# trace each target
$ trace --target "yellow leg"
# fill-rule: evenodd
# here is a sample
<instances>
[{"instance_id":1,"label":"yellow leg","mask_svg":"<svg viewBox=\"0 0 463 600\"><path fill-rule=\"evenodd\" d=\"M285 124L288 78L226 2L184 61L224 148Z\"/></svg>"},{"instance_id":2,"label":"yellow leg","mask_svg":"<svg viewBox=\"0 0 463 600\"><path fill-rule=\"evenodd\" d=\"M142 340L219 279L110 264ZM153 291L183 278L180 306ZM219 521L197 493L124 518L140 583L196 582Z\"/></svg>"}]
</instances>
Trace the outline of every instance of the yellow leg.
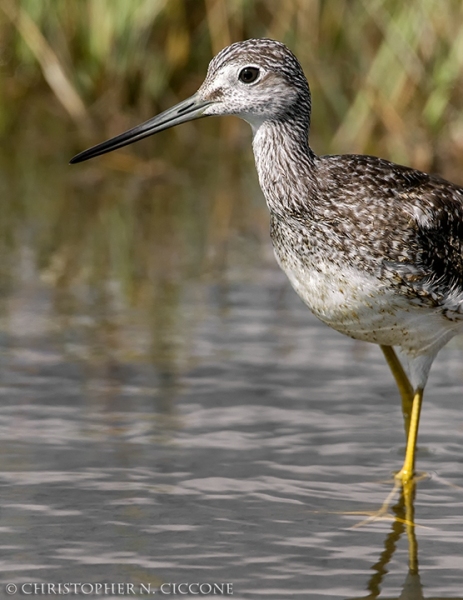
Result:
<instances>
[{"instance_id":1,"label":"yellow leg","mask_svg":"<svg viewBox=\"0 0 463 600\"><path fill-rule=\"evenodd\" d=\"M396 479L401 480L404 486L413 478L414 473L416 446L421 408L423 396L423 389L417 389L414 396L407 442L406 452L404 464L401 470L396 475Z\"/></svg>"},{"instance_id":2,"label":"yellow leg","mask_svg":"<svg viewBox=\"0 0 463 600\"><path fill-rule=\"evenodd\" d=\"M402 401L402 408L406 438L407 440L408 438L414 395L413 389L400 361L399 360L393 347L380 345L398 387Z\"/></svg>"}]
</instances>

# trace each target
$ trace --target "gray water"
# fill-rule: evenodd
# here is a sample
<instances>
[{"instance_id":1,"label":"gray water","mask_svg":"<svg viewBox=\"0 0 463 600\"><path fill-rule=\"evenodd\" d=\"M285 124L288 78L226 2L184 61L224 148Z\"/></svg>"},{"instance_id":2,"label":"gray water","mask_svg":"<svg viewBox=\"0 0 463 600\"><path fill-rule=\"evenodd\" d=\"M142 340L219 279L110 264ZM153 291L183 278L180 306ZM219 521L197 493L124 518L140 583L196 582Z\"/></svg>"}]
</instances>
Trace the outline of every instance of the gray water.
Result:
<instances>
[{"instance_id":1,"label":"gray water","mask_svg":"<svg viewBox=\"0 0 463 600\"><path fill-rule=\"evenodd\" d=\"M27 144L0 155L0 355L0 598L8 597L6 585L14 582L21 597L33 594L31 584L88 583L77 596L117 598L121 593L92 594L97 583L123 583L126 597L150 588L159 595L174 596L174 583L231 584L235 599L268 598L352 599L357 598L463 598L463 485L462 340L454 339L436 359L425 396L419 440L418 469L425 475L418 482L414 504L416 529L409 527L396 493L382 517L373 518L393 488L393 475L403 461L404 437L398 392L378 347L347 339L318 322L299 300L274 262L268 236L268 215L259 191L249 153L221 151L220 136L201 125L204 149L191 154L173 134L148 148L156 156L134 163L134 155L115 154L92 164L70 168L66 163L72 151L31 152ZM418 572L409 573L409 549L417 546ZM58 597L51 589L38 587L35 596Z\"/></svg>"},{"instance_id":2,"label":"gray water","mask_svg":"<svg viewBox=\"0 0 463 600\"><path fill-rule=\"evenodd\" d=\"M19 292L13 300L12 329L3 332L0 425L0 488L1 582L131 582L137 585L190 582L232 583L234 598L337 598L374 597L371 586L384 597L399 597L407 576L408 547L405 534L398 540L380 578L378 565L393 524L392 516L358 525L380 506L392 488L392 472L400 467L404 442L398 398L378 348L352 341L322 326L301 304L277 269L269 269L248 284L205 285L200 290L186 287L180 306L186 315L198 309L202 313L189 333L189 350L178 373L155 369L145 362L115 356L111 362L93 365L81 340L95 317L81 313L68 324L68 331L54 328L49 294L43 283ZM457 342L444 349L436 362L427 392L420 432L419 469L427 474L418 484L415 504L420 574L424 597L463 597L463 507L461 381L462 354ZM124 333L143 347L145 333L140 323Z\"/></svg>"}]
</instances>

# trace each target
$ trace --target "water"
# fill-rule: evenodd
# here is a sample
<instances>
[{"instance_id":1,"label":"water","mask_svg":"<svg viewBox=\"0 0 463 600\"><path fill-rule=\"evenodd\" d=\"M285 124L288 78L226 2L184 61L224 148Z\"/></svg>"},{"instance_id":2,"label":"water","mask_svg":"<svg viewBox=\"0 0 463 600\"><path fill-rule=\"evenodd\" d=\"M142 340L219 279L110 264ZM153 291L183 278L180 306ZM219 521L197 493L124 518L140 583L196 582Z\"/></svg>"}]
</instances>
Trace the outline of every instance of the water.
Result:
<instances>
[{"instance_id":1,"label":"water","mask_svg":"<svg viewBox=\"0 0 463 600\"><path fill-rule=\"evenodd\" d=\"M40 164L35 178L13 169L3 171L4 198L3 263L1 274L0 499L0 584L32 582L122 582L142 586L193 582L232 584L234 598L405 598L463 598L462 341L454 340L436 359L427 390L420 429L418 468L427 474L418 484L415 502L416 540L401 519L395 521L397 495L383 518L367 519L378 510L392 489L392 473L401 466L404 442L398 395L379 349L341 336L318 322L301 303L273 261L266 231L266 214L246 162L227 175L238 183L226 191L218 182L229 173L219 161L220 178L191 180L191 172L183 170L179 181L116 174L101 165L71 172L57 159L53 165ZM408 574L409 544L418 543L419 576ZM210 156L198 155L197 162L207 164ZM252 197L243 201L243 186Z\"/></svg>"}]
</instances>

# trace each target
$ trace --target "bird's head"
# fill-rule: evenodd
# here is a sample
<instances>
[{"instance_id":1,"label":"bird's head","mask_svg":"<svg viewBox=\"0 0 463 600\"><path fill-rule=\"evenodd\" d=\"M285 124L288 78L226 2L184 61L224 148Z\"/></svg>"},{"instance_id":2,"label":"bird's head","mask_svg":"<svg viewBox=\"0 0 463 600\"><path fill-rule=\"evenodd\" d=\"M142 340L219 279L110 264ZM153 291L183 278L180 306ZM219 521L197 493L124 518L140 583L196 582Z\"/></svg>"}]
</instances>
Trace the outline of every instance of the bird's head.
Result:
<instances>
[{"instance_id":1,"label":"bird's head","mask_svg":"<svg viewBox=\"0 0 463 600\"><path fill-rule=\"evenodd\" d=\"M270 39L251 39L233 44L224 49L212 59L208 69L206 79L194 95L161 114L130 130L79 154L72 159L71 163L81 162L124 146L179 124L207 116L236 115L250 123L255 132L263 122L283 120L298 113L299 118L308 123L310 116L310 94L308 84L298 60L284 44Z\"/></svg>"}]
</instances>

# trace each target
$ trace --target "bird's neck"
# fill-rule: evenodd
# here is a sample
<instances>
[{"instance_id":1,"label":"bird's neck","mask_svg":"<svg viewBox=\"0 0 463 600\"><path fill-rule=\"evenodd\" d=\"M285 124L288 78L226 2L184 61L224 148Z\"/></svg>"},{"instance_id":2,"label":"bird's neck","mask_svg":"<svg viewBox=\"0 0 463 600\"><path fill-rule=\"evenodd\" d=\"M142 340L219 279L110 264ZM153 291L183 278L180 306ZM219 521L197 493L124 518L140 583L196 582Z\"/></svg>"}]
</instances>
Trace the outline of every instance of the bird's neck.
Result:
<instances>
[{"instance_id":1,"label":"bird's neck","mask_svg":"<svg viewBox=\"0 0 463 600\"><path fill-rule=\"evenodd\" d=\"M287 120L265 121L258 127L253 129L253 149L260 186L263 192L270 210L275 215L285 215L292 212L299 212L302 204L307 210L307 200L314 195L317 184L316 175L316 156L310 148L308 141L309 125L289 118Z\"/></svg>"}]
</instances>

